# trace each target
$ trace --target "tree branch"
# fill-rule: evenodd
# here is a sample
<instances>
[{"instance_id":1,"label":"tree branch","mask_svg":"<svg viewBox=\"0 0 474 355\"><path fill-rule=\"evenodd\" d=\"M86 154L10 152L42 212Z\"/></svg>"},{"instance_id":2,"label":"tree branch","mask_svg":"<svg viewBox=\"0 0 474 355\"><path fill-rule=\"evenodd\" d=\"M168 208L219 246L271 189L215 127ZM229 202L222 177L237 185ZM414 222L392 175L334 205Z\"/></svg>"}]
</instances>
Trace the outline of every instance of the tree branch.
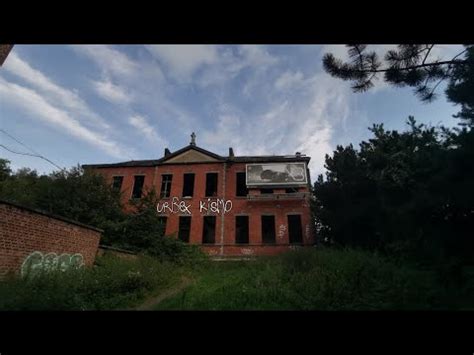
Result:
<instances>
[{"instance_id":1,"label":"tree branch","mask_svg":"<svg viewBox=\"0 0 474 355\"><path fill-rule=\"evenodd\" d=\"M460 65L465 63L467 61L461 60L451 60L447 61L443 61L430 63L416 65L402 68L397 68L397 70L403 71L415 69L420 68L435 66L444 65ZM360 70L354 69L355 72L369 72L371 73L386 72L392 69L388 68L387 69L367 70Z\"/></svg>"}]
</instances>

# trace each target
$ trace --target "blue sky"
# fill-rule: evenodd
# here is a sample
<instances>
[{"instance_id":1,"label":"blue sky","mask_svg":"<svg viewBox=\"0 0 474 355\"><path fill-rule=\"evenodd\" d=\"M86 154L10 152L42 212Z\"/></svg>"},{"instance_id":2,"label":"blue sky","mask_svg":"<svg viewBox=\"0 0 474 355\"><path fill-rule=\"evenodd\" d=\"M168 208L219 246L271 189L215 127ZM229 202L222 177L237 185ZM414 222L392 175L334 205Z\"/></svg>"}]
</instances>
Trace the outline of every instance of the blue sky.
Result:
<instances>
[{"instance_id":1,"label":"blue sky","mask_svg":"<svg viewBox=\"0 0 474 355\"><path fill-rule=\"evenodd\" d=\"M195 130L197 145L221 155L228 155L228 147L233 147L236 155L293 154L298 151L311 157L310 168L313 179L324 170L324 156L334 150L338 144L354 144L357 148L360 141L369 137L368 127L375 123L383 123L387 129L404 129L407 116L412 115L420 122L435 125L455 126L459 122L451 116L459 109L446 101L441 87L438 100L429 104L422 104L408 88L393 88L380 81L370 91L360 94L352 93L348 83L331 77L323 71L321 60L323 53L332 52L342 58L346 57L346 47L335 45L222 46L179 45L175 46L154 46L15 45L0 70L0 127L39 153L61 166L68 167L78 164L110 163L128 160L153 159L162 157L165 146L174 151L188 144L190 133ZM45 160L14 154L0 148L0 157L10 159L12 168L29 167L45 174L56 169ZM441 45L433 52L432 57L447 58L457 53L461 46ZM26 148L0 132L0 143L15 151L29 152ZM370 46L382 55L389 45Z\"/></svg>"}]
</instances>

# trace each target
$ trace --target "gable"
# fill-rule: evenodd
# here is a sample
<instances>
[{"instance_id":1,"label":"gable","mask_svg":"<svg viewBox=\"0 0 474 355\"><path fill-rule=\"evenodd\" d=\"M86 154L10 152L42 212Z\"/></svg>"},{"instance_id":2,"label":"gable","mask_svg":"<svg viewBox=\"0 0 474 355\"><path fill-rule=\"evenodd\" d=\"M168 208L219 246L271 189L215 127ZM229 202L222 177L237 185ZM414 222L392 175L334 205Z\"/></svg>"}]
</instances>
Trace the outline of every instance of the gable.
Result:
<instances>
[{"instance_id":1,"label":"gable","mask_svg":"<svg viewBox=\"0 0 474 355\"><path fill-rule=\"evenodd\" d=\"M193 149L190 149L178 155L166 160L167 161L163 161L163 163L180 163L201 162L215 162L219 161L218 159L197 151Z\"/></svg>"}]
</instances>

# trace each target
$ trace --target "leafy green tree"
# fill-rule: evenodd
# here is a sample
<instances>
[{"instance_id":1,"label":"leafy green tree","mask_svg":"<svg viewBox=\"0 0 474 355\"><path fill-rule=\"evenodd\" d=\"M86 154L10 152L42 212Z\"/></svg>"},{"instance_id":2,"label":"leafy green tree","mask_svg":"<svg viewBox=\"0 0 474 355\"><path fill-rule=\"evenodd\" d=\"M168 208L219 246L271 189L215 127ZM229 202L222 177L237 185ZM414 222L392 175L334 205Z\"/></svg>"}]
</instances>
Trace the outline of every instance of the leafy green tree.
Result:
<instances>
[{"instance_id":1,"label":"leafy green tree","mask_svg":"<svg viewBox=\"0 0 474 355\"><path fill-rule=\"evenodd\" d=\"M0 158L0 182L3 181L4 181L10 176L12 171L11 172L10 165L9 167L10 162L9 160Z\"/></svg>"},{"instance_id":2,"label":"leafy green tree","mask_svg":"<svg viewBox=\"0 0 474 355\"><path fill-rule=\"evenodd\" d=\"M442 128L432 128L417 124L411 116L407 122L410 129L404 132L386 131L381 124L372 126L373 138L361 143L358 151L350 145L346 147L338 146L332 156L326 155L326 178L319 176L314 186L315 202L313 207L322 240L328 239L338 244L375 249L426 260L446 260L453 258L472 261L474 216L473 210L474 202L474 170L471 163L474 156L474 136L465 129L460 133Z\"/></svg>"}]
</instances>

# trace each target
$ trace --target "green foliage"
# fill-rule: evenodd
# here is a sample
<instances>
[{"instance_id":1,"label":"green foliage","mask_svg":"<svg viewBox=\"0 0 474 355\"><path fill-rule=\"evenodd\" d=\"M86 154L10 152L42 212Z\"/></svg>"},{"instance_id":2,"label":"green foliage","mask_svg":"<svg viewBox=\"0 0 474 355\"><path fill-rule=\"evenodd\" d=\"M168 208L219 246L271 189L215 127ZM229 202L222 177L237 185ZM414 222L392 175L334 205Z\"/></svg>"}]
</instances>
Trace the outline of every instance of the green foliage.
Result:
<instances>
[{"instance_id":1,"label":"green foliage","mask_svg":"<svg viewBox=\"0 0 474 355\"><path fill-rule=\"evenodd\" d=\"M438 263L455 258L466 263L472 262L474 216L471 211L474 204L474 170L471 163L474 156L474 133L465 129L457 132L444 129L429 128L417 124L411 116L408 122L409 130L405 132L387 131L380 125L376 125L371 129L375 137L361 143L358 152L351 145L344 148L339 145L332 156L326 156L326 179L320 176L314 187L315 200L313 208L322 241L329 241L340 245L375 249L404 258Z\"/></svg>"},{"instance_id":2,"label":"green foliage","mask_svg":"<svg viewBox=\"0 0 474 355\"><path fill-rule=\"evenodd\" d=\"M452 78L448 84L446 91L446 95L449 101L461 105L461 111L455 116L465 120L466 124L472 127L474 124L474 45L467 48L466 56L465 56L467 65L460 66L453 68L453 74Z\"/></svg>"},{"instance_id":3,"label":"green foliage","mask_svg":"<svg viewBox=\"0 0 474 355\"><path fill-rule=\"evenodd\" d=\"M359 250L327 248L307 248L274 257L264 258L249 262L224 262L211 264L197 282L182 293L161 303L156 309L225 310L367 310L452 309L456 307L448 297L447 291L437 280L433 271L421 269L397 263L377 254ZM463 307L473 307L472 301ZM457 288L455 297L459 296Z\"/></svg>"},{"instance_id":4,"label":"green foliage","mask_svg":"<svg viewBox=\"0 0 474 355\"><path fill-rule=\"evenodd\" d=\"M109 186L101 175L91 173L78 166L68 170L56 171L48 175L38 175L36 171L26 168L20 169L3 180L0 179L0 198L68 218L103 229L105 242L118 237L120 232L120 223L125 218L120 201L120 195Z\"/></svg>"},{"instance_id":5,"label":"green foliage","mask_svg":"<svg viewBox=\"0 0 474 355\"><path fill-rule=\"evenodd\" d=\"M12 171L11 170L9 165L10 163L10 161L5 159L0 158L0 182L2 182L6 180L11 174Z\"/></svg>"},{"instance_id":6,"label":"green foliage","mask_svg":"<svg viewBox=\"0 0 474 355\"><path fill-rule=\"evenodd\" d=\"M178 281L181 271L171 264L162 262L147 256L141 256L134 260L126 260L107 254L97 259L97 264L92 268L85 268L60 272L45 273L34 278L26 279L12 278L0 283L0 310L104 310L126 308L136 305L147 295L152 291L163 290Z\"/></svg>"},{"instance_id":7,"label":"green foliage","mask_svg":"<svg viewBox=\"0 0 474 355\"><path fill-rule=\"evenodd\" d=\"M171 261L180 264L188 264L199 263L207 259L198 246L185 243L178 239L176 235L169 236L165 236L162 221L156 211L156 206L159 200L158 193L153 189L145 193L144 197L138 200L132 200L131 202L133 209L126 217L122 225L122 237L120 246L129 249L139 251L158 258L163 261Z\"/></svg>"}]
</instances>

